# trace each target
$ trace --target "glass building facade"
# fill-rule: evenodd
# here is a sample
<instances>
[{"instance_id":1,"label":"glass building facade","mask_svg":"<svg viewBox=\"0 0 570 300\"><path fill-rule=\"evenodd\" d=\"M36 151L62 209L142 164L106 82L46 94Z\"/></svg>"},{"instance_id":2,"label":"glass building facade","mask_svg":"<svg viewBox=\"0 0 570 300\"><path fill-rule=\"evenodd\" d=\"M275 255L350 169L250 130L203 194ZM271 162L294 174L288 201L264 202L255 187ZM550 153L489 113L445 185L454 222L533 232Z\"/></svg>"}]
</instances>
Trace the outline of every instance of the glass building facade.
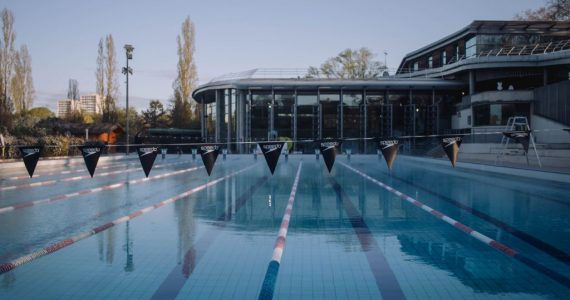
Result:
<instances>
[{"instance_id":1,"label":"glass building facade","mask_svg":"<svg viewBox=\"0 0 570 300\"><path fill-rule=\"evenodd\" d=\"M236 88L216 89L206 92L214 95L207 98L216 100L208 103L203 102L204 113L202 117L206 122L203 132L206 141L227 144L227 148L233 152L248 152L252 150L251 146L236 145L236 142L251 142L273 140L287 140L304 141L295 145L295 150L305 153L313 153L315 147L310 141L329 138L344 138L343 149L351 149L353 153L375 153L376 147L370 138L407 135L430 134L449 132L451 115L455 111L441 107L445 105L452 106L462 100L456 83L453 88L436 89L435 87L399 89L385 89L317 87L311 89L285 86L281 84L280 88Z\"/></svg>"}]
</instances>

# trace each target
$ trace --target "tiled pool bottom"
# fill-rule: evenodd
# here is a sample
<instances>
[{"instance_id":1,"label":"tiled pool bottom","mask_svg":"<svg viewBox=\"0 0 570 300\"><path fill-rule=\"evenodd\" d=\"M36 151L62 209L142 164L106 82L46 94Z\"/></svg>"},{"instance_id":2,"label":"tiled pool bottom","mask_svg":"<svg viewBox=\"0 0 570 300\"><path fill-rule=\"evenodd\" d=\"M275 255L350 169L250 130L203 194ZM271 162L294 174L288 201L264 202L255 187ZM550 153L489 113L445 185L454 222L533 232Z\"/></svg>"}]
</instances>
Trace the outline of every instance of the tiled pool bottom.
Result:
<instances>
[{"instance_id":1,"label":"tiled pool bottom","mask_svg":"<svg viewBox=\"0 0 570 300\"><path fill-rule=\"evenodd\" d=\"M167 204L32 261L0 276L0 299L255 299L260 295L298 168L302 165L281 262L273 288L274 299L538 299L570 299L569 271L570 231L568 188L562 184L427 164L398 158L391 173L377 156L339 157L330 176L322 161L312 156L290 156L287 162L282 156L273 177L261 157L255 162L251 156L228 156L226 162L219 158L209 181L229 176L172 203ZM204 169L50 203L23 208L0 214L0 263L20 257L208 183ZM35 200L140 178L140 171L73 183L59 182L52 186L0 191L1 206L22 204ZM453 225L418 205L404 199L406 195L517 253L499 251L464 229ZM151 171L151 176L165 174L200 166L201 162L182 157L167 159L165 163L188 160L187 164L174 164ZM72 175L56 175L32 180L62 179ZM14 181L0 180L1 186L14 185ZM232 173L250 167L237 175ZM387 184L391 191L377 183Z\"/></svg>"}]
</instances>

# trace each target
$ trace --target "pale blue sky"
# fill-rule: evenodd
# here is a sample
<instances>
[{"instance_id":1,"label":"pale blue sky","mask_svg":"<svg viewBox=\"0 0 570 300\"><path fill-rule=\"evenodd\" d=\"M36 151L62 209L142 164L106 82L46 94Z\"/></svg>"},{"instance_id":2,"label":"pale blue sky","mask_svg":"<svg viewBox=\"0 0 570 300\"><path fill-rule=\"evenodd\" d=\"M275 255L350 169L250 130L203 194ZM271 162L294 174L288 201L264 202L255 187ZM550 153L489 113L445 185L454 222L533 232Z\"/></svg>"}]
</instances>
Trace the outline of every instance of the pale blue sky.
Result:
<instances>
[{"instance_id":1,"label":"pale blue sky","mask_svg":"<svg viewBox=\"0 0 570 300\"><path fill-rule=\"evenodd\" d=\"M176 38L185 17L190 16L196 27L196 61L201 84L221 74L261 67L270 68L303 68L318 64L346 48L368 47L377 54L380 61L384 59L383 51L388 50L388 66L395 69L405 54L458 30L475 19L486 20L511 19L515 13L542 5L544 0L488 0L466 1L461 0L339 1L310 0L266 1L191 1L187 0L167 1L126 1L110 0L84 1L2 0L0 7L12 10L15 16L16 45L27 44L32 56L33 75L36 92L35 106L47 106L54 110L56 101L66 95L69 77L78 80L81 94L95 91L95 64L99 39L109 33L113 34L118 50L119 70L125 62L122 46L127 43L135 45L134 58L130 63L135 70L130 82L131 103L139 109L146 107L150 99L159 99L165 102L172 96L172 82L176 75ZM124 106L124 76L120 75L120 105Z\"/></svg>"}]
</instances>

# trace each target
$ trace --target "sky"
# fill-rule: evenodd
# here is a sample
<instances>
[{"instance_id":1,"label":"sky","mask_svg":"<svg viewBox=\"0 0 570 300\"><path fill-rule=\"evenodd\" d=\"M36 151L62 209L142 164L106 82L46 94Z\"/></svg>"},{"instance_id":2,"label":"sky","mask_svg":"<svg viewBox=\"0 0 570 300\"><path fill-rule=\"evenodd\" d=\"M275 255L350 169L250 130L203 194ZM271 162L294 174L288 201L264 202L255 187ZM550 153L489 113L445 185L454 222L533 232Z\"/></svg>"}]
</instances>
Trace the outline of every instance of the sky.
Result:
<instances>
[{"instance_id":1,"label":"sky","mask_svg":"<svg viewBox=\"0 0 570 300\"><path fill-rule=\"evenodd\" d=\"M94 93L95 89L95 73L98 41L108 34L112 34L116 45L119 71L125 64L124 44L131 44L135 47L133 60L129 62L135 73L129 80L129 103L139 110L146 108L151 99L158 99L165 103L173 96L172 83L176 76L177 53L176 38L186 17L190 17L196 27L195 56L200 84L206 83L213 78L228 73L260 68L305 68L318 65L347 48L367 47L375 53L377 60L384 61L384 50L388 53L386 57L389 68L397 68L404 55L456 31L464 27L474 20L510 20L517 13L543 5L545 0L439 0L435 1L417 0L347 0L343 1L301 0L210 1L172 0L166 1L146 0L132 1L104 0L90 1L0 0L0 8L10 9L15 16L16 46L26 44L32 57L33 78L36 92L34 106L46 106L55 111L57 100L66 98L69 78L78 80L80 94ZM125 106L125 77L119 73L119 106Z\"/></svg>"}]
</instances>

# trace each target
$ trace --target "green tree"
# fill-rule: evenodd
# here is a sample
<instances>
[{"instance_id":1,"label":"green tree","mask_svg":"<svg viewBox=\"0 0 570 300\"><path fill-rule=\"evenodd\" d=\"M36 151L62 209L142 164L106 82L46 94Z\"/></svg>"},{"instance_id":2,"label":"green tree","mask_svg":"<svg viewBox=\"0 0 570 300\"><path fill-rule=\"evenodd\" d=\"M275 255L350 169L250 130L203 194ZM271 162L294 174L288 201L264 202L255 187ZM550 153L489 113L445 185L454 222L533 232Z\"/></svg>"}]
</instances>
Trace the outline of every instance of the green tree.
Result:
<instances>
[{"instance_id":1,"label":"green tree","mask_svg":"<svg viewBox=\"0 0 570 300\"><path fill-rule=\"evenodd\" d=\"M117 120L115 100L116 100L118 91L116 54L113 37L110 33L106 38L105 41L106 56L105 57L105 75L106 75L104 103L105 110L103 112L103 120L107 122L114 122Z\"/></svg>"},{"instance_id":2,"label":"green tree","mask_svg":"<svg viewBox=\"0 0 570 300\"><path fill-rule=\"evenodd\" d=\"M198 121L199 115L198 107L191 97L192 92L195 88L198 80L196 66L194 58L195 46L195 31L194 24L187 16L182 25L182 30L181 35L178 35L177 40L178 53L177 76L173 84L174 93L173 106L171 113L172 125L179 128L187 128L196 124L192 121Z\"/></svg>"},{"instance_id":3,"label":"green tree","mask_svg":"<svg viewBox=\"0 0 570 300\"><path fill-rule=\"evenodd\" d=\"M530 9L516 15L515 14L515 19L519 20L538 21L570 21L570 0L547 0L545 5L534 10Z\"/></svg>"},{"instance_id":4,"label":"green tree","mask_svg":"<svg viewBox=\"0 0 570 300\"><path fill-rule=\"evenodd\" d=\"M145 123L146 124L153 128L162 127L166 126L168 123L168 119L165 112L163 104L158 100L151 100L149 104L149 108L142 112L142 117Z\"/></svg>"},{"instance_id":5,"label":"green tree","mask_svg":"<svg viewBox=\"0 0 570 300\"><path fill-rule=\"evenodd\" d=\"M364 47L357 50L349 49L345 49L336 56L330 58L323 63L319 68L310 66L307 72L309 78L318 77L348 79L368 79L380 77L386 69L385 65L379 61L374 60L374 54L367 48Z\"/></svg>"},{"instance_id":6,"label":"green tree","mask_svg":"<svg viewBox=\"0 0 570 300\"><path fill-rule=\"evenodd\" d=\"M129 107L129 123L131 132L139 133L143 128L144 126L144 121L142 117L138 114L135 108L131 107ZM117 123L121 125L124 128L126 128L126 108L121 107L116 110L117 116ZM133 135L131 133L131 139Z\"/></svg>"},{"instance_id":7,"label":"green tree","mask_svg":"<svg viewBox=\"0 0 570 300\"><path fill-rule=\"evenodd\" d=\"M46 107L37 107L30 109L27 113L27 115L31 117L37 118L40 120L42 120L55 117L54 113L48 108Z\"/></svg>"},{"instance_id":8,"label":"green tree","mask_svg":"<svg viewBox=\"0 0 570 300\"><path fill-rule=\"evenodd\" d=\"M14 72L11 81L10 92L16 113L24 113L32 107L35 90L33 84L31 62L31 58L27 48L24 44L19 51L15 53L14 66Z\"/></svg>"},{"instance_id":9,"label":"green tree","mask_svg":"<svg viewBox=\"0 0 570 300\"><path fill-rule=\"evenodd\" d=\"M13 29L14 18L12 12L4 8L0 13L0 16L2 20L2 29L0 41L0 127L11 127L13 104L10 95L10 82L12 77L15 52L14 49L15 33Z\"/></svg>"}]
</instances>

